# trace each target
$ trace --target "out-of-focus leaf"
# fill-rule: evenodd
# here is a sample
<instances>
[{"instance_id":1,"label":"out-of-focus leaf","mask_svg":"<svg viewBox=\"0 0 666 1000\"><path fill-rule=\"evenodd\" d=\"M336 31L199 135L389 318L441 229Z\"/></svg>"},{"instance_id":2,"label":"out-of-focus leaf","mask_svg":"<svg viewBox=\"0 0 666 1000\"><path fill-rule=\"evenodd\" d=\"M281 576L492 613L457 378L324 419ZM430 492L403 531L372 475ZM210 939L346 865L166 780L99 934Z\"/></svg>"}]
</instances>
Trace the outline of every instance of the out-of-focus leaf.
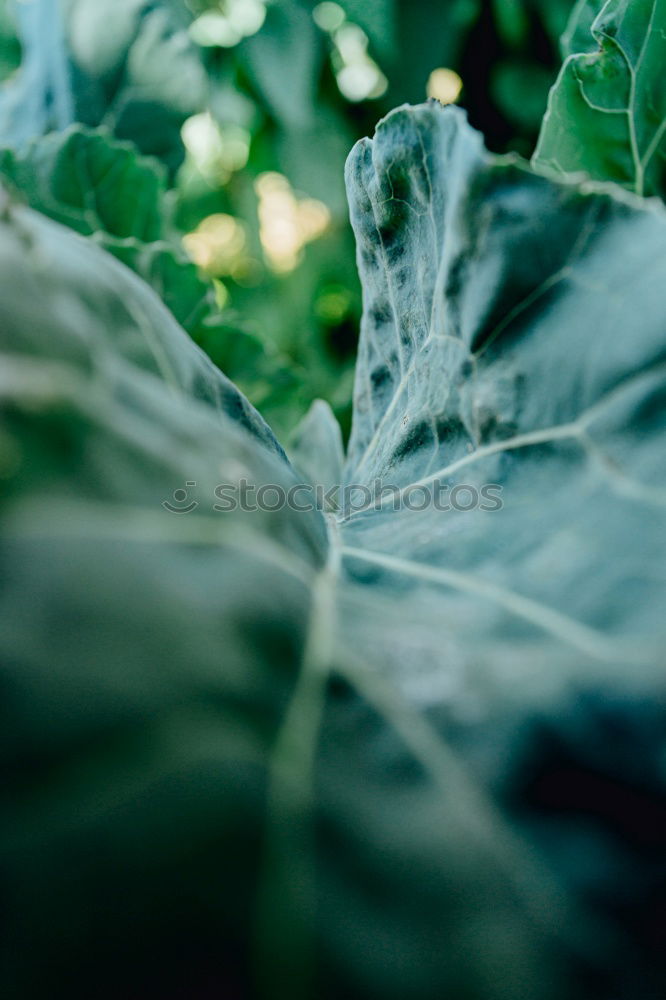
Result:
<instances>
[{"instance_id":1,"label":"out-of-focus leaf","mask_svg":"<svg viewBox=\"0 0 666 1000\"><path fill-rule=\"evenodd\" d=\"M664 66L666 62L666 3L662 0L608 0L594 19L591 30L597 48L593 52L590 45L568 56L550 96L548 110L544 120L534 163L565 173L583 171L598 180L615 182L641 195L666 194L666 88L664 84ZM589 19L587 6L578 6L565 45L569 50L575 44L581 44L583 29ZM597 0L592 1L591 12L600 8Z\"/></svg>"},{"instance_id":2,"label":"out-of-focus leaf","mask_svg":"<svg viewBox=\"0 0 666 1000\"><path fill-rule=\"evenodd\" d=\"M11 0L0 0L0 83L18 68L21 58L21 50L16 33Z\"/></svg>"},{"instance_id":3,"label":"out-of-focus leaf","mask_svg":"<svg viewBox=\"0 0 666 1000\"><path fill-rule=\"evenodd\" d=\"M0 142L4 145L22 146L31 139L55 128L64 129L75 120L75 109L61 9L61 0L30 0L26 3L15 3L12 8L17 19L18 31L23 49L23 59L20 71L0 89Z\"/></svg>"},{"instance_id":4,"label":"out-of-focus leaf","mask_svg":"<svg viewBox=\"0 0 666 1000\"><path fill-rule=\"evenodd\" d=\"M311 483L322 486L327 490L340 486L343 480L344 450L340 426L328 403L322 400L316 400L293 434L290 441L289 454L294 464Z\"/></svg>"},{"instance_id":5,"label":"out-of-focus leaf","mask_svg":"<svg viewBox=\"0 0 666 1000\"><path fill-rule=\"evenodd\" d=\"M16 284L8 284L13 299L5 304L6 315L16 315L15 325L8 324L4 336L18 339L18 344L6 343L8 362L16 355L17 393L22 389L20 355L24 357L28 381L34 358L34 373L39 373L39 356L47 356L54 364L51 380L44 374L45 401L50 400L49 389L59 401L58 377L60 366L77 365L96 391L90 363L104 364L105 340L122 345L122 355L131 362L133 372L144 371L175 398L185 395L214 410L216 414L227 413L270 450L281 456L282 451L265 423L233 385L191 341L148 286L128 270L90 242L28 210L11 204L4 205L3 240L3 268L8 278L13 272L6 258L21 242L34 253L18 270ZM44 324L37 317L51 314L58 336L50 339L44 332ZM28 294L37 280L43 280L43 294ZM76 382L72 371L71 381L63 380L65 397ZM10 400L12 380L7 378L6 389ZM122 397L122 384L116 389Z\"/></svg>"},{"instance_id":6,"label":"out-of-focus leaf","mask_svg":"<svg viewBox=\"0 0 666 1000\"><path fill-rule=\"evenodd\" d=\"M33 142L21 156L8 151L0 154L0 173L34 208L92 239L141 276L157 293L182 326L224 372L230 376L274 421L280 429L292 429L308 403L294 396L295 387L305 381L305 375L289 369L287 358L223 316L216 304L213 287L184 252L178 232L172 230L166 196L165 169L153 159L140 156L132 145L114 140L109 134L76 126Z\"/></svg>"},{"instance_id":7,"label":"out-of-focus leaf","mask_svg":"<svg viewBox=\"0 0 666 1000\"><path fill-rule=\"evenodd\" d=\"M97 233L123 240L132 238L144 243L163 240L167 226L163 203L166 187L166 173L157 161L141 156L132 144L116 141L109 133L73 126L64 132L53 133L35 141L21 154L5 149L0 156L0 172L24 194L32 207L85 235Z\"/></svg>"},{"instance_id":8,"label":"out-of-focus leaf","mask_svg":"<svg viewBox=\"0 0 666 1000\"><path fill-rule=\"evenodd\" d=\"M313 391L308 372L301 367L288 355L279 351L269 340L260 337L233 314L209 320L199 325L195 339L219 368L231 376L237 385L271 422L272 427L286 437L298 422L308 403L308 392Z\"/></svg>"},{"instance_id":9,"label":"out-of-focus leaf","mask_svg":"<svg viewBox=\"0 0 666 1000\"><path fill-rule=\"evenodd\" d=\"M138 989L166 996L181 988L190 996L206 989L214 967L221 995L231 995L240 962L233 956L246 947L258 858L267 760L292 692L308 631L311 583L325 555L325 532L319 514L215 512L215 485L251 481L285 486L298 482L264 421L181 330L156 297L138 278L88 241L25 210L3 205L0 250L4 292L0 305L1 513L0 669L3 687L3 823L0 848L3 887L2 992L6 995L85 996L102 966L107 970L94 992L103 998Z\"/></svg>"},{"instance_id":10,"label":"out-of-focus leaf","mask_svg":"<svg viewBox=\"0 0 666 1000\"><path fill-rule=\"evenodd\" d=\"M208 86L198 51L190 41L186 30L189 19L185 5L176 1L156 4L150 0L98 0L94 5L86 0L33 0L16 5L20 15L20 32L24 48L24 61L20 73L5 86L0 105L0 142L17 147L53 129L61 129L75 121L94 127L105 124L118 138L133 140L143 153L157 156L173 169L183 156L179 129L186 118L201 109Z\"/></svg>"},{"instance_id":11,"label":"out-of-focus leaf","mask_svg":"<svg viewBox=\"0 0 666 1000\"><path fill-rule=\"evenodd\" d=\"M324 106L319 109L316 122L311 128L282 132L276 139L276 151L283 171L297 190L307 192L309 196L323 200L336 218L347 220L348 214L344 183L344 163L350 147L353 142L351 128L340 114Z\"/></svg>"},{"instance_id":12,"label":"out-of-focus leaf","mask_svg":"<svg viewBox=\"0 0 666 1000\"><path fill-rule=\"evenodd\" d=\"M196 338L201 323L215 311L212 286L202 278L180 244L179 236L171 231L165 197L166 181L165 171L157 161L141 156L131 144L117 141L107 133L74 126L62 133L55 133L33 142L20 155L8 150L0 153L0 174L16 188L31 206L84 235L92 237L152 285L180 323Z\"/></svg>"},{"instance_id":13,"label":"out-of-focus leaf","mask_svg":"<svg viewBox=\"0 0 666 1000\"><path fill-rule=\"evenodd\" d=\"M404 0L399 5L397 17L397 30L398 46L394 64L384 68L388 75L390 86L388 98L394 102L398 100L419 101L423 99L429 74L435 67L442 66L455 68L459 63L462 50L470 30L477 20L481 9L481 0L452 0L444 4L436 0L425 0L417 4Z\"/></svg>"},{"instance_id":14,"label":"out-of-focus leaf","mask_svg":"<svg viewBox=\"0 0 666 1000\"><path fill-rule=\"evenodd\" d=\"M287 128L300 128L312 126L315 120L314 98L323 52L320 35L308 10L295 0L283 0L269 6L263 27L258 33L244 40L238 47L237 57L247 69L265 101L281 125Z\"/></svg>"},{"instance_id":15,"label":"out-of-focus leaf","mask_svg":"<svg viewBox=\"0 0 666 1000\"><path fill-rule=\"evenodd\" d=\"M500 33L505 42L510 46L519 46L524 43L529 34L529 20L525 0L493 0L493 13Z\"/></svg>"},{"instance_id":16,"label":"out-of-focus leaf","mask_svg":"<svg viewBox=\"0 0 666 1000\"><path fill-rule=\"evenodd\" d=\"M553 47L557 46L570 20L575 0L523 0L527 7L532 9L538 16L548 36L553 41Z\"/></svg>"},{"instance_id":17,"label":"out-of-focus leaf","mask_svg":"<svg viewBox=\"0 0 666 1000\"><path fill-rule=\"evenodd\" d=\"M547 103L548 95L552 82L552 76L548 70L533 63L526 63L515 60L498 63L493 73L492 84L493 97L507 119L527 131L533 133L538 131Z\"/></svg>"},{"instance_id":18,"label":"out-of-focus leaf","mask_svg":"<svg viewBox=\"0 0 666 1000\"><path fill-rule=\"evenodd\" d=\"M385 60L392 63L395 59L400 49L400 41L397 30L398 10L401 0L342 0L340 5L344 10L350 21L360 26L369 37L373 53L380 61Z\"/></svg>"}]
</instances>

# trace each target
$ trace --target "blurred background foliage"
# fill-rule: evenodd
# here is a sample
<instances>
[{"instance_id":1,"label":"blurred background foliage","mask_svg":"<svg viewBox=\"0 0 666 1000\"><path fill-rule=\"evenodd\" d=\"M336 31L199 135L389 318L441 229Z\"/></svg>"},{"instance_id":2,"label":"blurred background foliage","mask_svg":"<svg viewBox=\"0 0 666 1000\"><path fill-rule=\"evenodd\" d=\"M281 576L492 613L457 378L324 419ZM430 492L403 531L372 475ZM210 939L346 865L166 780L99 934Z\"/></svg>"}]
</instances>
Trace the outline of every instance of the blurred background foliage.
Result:
<instances>
[{"instance_id":1,"label":"blurred background foliage","mask_svg":"<svg viewBox=\"0 0 666 1000\"><path fill-rule=\"evenodd\" d=\"M4 172L31 204L106 245L156 286L181 322L221 368L240 386L284 439L316 398L328 399L347 432L361 301L343 181L344 160L356 139L372 133L376 121L395 105L432 98L461 104L492 150L532 154L550 88L561 61L559 43L573 0L342 0L338 3L293 0L0 0L0 143L23 154L5 154ZM123 184L114 189L115 203L89 216L85 203L92 186L107 185L114 160L124 163ZM74 124L85 126L33 148L28 141ZM72 164L85 162L85 175L74 192ZM136 229L136 191L142 191L142 231ZM85 129L100 128L110 138L102 140ZM132 157L133 148L162 162ZM199 271L184 261L182 246Z\"/></svg>"}]
</instances>

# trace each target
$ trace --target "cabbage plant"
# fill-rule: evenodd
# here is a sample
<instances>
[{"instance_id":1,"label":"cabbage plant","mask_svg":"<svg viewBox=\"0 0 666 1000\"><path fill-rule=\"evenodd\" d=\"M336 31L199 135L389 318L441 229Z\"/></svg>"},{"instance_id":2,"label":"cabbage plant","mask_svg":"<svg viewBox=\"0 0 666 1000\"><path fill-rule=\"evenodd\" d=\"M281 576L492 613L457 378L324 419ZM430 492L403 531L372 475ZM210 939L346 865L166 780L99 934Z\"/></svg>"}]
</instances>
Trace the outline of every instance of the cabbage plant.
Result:
<instances>
[{"instance_id":1,"label":"cabbage plant","mask_svg":"<svg viewBox=\"0 0 666 1000\"><path fill-rule=\"evenodd\" d=\"M608 0L555 86L535 162L489 154L461 110L430 103L394 110L348 156L346 181L364 296L351 437L346 447L328 404L316 403L291 441L280 443L255 409L201 351L147 282L140 239L117 227L128 202L104 202L136 166L121 143L118 171L87 172L82 202L69 185L69 214L51 197L63 139L7 154L0 226L0 402L0 661L3 688L2 995L21 997L413 998L417 1000L632 1000L662 996L666 825L664 676L666 305L666 209L656 195L665 121L654 123L637 148L645 183L604 169L607 139L581 123L581 106L617 124L627 76L615 66L624 37L643 38L630 80L646 79L621 121L635 124L665 55L666 9L660 0ZM82 156L110 155L83 130L64 138ZM144 221L147 246L159 232L159 209ZM583 70L607 88L593 102Z\"/></svg>"}]
</instances>

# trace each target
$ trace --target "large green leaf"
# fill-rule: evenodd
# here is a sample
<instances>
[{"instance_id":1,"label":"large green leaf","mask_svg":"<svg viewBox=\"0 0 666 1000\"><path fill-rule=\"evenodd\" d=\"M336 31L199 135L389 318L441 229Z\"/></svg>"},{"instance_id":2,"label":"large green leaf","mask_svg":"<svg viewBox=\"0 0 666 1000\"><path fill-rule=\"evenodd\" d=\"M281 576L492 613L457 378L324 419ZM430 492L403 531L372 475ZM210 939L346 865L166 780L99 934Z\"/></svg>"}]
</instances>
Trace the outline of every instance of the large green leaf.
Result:
<instances>
[{"instance_id":1,"label":"large green leaf","mask_svg":"<svg viewBox=\"0 0 666 1000\"><path fill-rule=\"evenodd\" d=\"M201 109L208 88L199 52L187 36L188 13L185 5L177 0L160 3L146 0L69 0L34 0L16 5L25 58L20 73L6 84L0 100L0 143L17 147L53 129L62 129L75 121L91 126L106 125L118 138L134 140L142 152L160 157L170 167L176 167L182 157L180 129L185 118Z\"/></svg>"},{"instance_id":2,"label":"large green leaf","mask_svg":"<svg viewBox=\"0 0 666 1000\"><path fill-rule=\"evenodd\" d=\"M567 57L550 97L534 162L564 173L583 171L598 180L616 182L640 195L666 194L666 89L663 82L666 59L666 3L662 0L608 0L603 5L596 0L576 5L564 42ZM595 13L589 37L585 45L586 28Z\"/></svg>"},{"instance_id":3,"label":"large green leaf","mask_svg":"<svg viewBox=\"0 0 666 1000\"><path fill-rule=\"evenodd\" d=\"M349 159L348 176L365 298L365 315L357 371L354 425L349 449L347 481L371 486L376 479L405 491L414 486L497 483L504 487L502 511L393 513L389 496L381 508L350 515L345 531L379 553L385 567L423 552L412 568L424 585L437 581L455 589L456 573L481 572L461 587L491 591L504 608L529 597L537 629L550 623L558 657L565 643L605 662L651 663L661 625L643 603L664 552L656 545L666 502L658 445L664 428L656 405L665 384L661 264L665 238L663 209L585 187L552 184L513 159L491 161L461 115L426 106L396 111L379 126L374 142L362 142ZM502 642L496 612L488 608L491 642L483 654L484 628L480 615L456 617L455 644L478 646L477 661L498 656ZM521 660L516 621L502 616L517 674ZM573 562L552 563L558 551L576 553ZM613 576L606 574L610 538L613 543ZM576 573L590 574L583 599ZM450 598L452 608L465 608L467 597Z\"/></svg>"},{"instance_id":4,"label":"large green leaf","mask_svg":"<svg viewBox=\"0 0 666 1000\"><path fill-rule=\"evenodd\" d=\"M217 935L226 924L229 942L247 936L249 896L256 861L266 748L273 740L304 648L312 577L323 558L325 533L320 515L214 513L216 483L297 483L265 423L177 325L151 291L119 263L70 231L6 204L0 229L0 266L3 274L0 465L2 477L0 656L3 688L3 908L12 917L2 944L2 988L7 995L60 996L67 986L83 997L103 965L109 966L97 993L105 997L163 981L163 997L175 986L154 962L159 949L172 938L185 968L187 952L223 962ZM189 971L188 986L203 990L210 966ZM211 924L206 932L199 906L210 889ZM151 931L147 915L154 904L164 913ZM172 514L162 503L184 510L196 497L197 511Z\"/></svg>"},{"instance_id":5,"label":"large green leaf","mask_svg":"<svg viewBox=\"0 0 666 1000\"><path fill-rule=\"evenodd\" d=\"M196 348L141 281L88 241L9 204L0 222L2 461L0 630L6 820L0 855L10 920L3 941L5 994L78 997L132 995L393 998L403 1000L589 1000L663 995L659 900L663 881L664 693L662 674L664 574L663 398L666 375L661 260L666 249L666 212L626 194L549 180L516 160L488 156L460 113L433 104L394 112L351 154L348 181L365 301L353 430L343 485L397 486L403 509L343 510L327 518L315 511L214 511L215 484L300 484L263 422ZM305 476L327 485L339 463L339 435L329 412L317 406L293 443ZM410 486L501 485L501 510L405 510Z\"/></svg>"},{"instance_id":6,"label":"large green leaf","mask_svg":"<svg viewBox=\"0 0 666 1000\"><path fill-rule=\"evenodd\" d=\"M530 719L546 717L573 757L592 755L595 710L586 705L614 706L628 728L636 730L634 699L653 698L664 718L662 673L666 485L663 466L666 384L663 265L666 248L666 214L660 206L571 184L556 185L515 161L490 159L460 113L427 106L395 111L351 154L348 179L365 303L346 482L398 487L403 509L394 512L391 496L343 519L341 532L348 591L343 591L344 642L364 664L378 663L378 674L365 673L368 684L392 681L398 691L395 713L407 735L414 702L434 713L449 752L460 751L480 779L479 795L508 785L506 747L529 742ZM640 834L620 862L600 817L588 817L589 846L581 847L575 821L565 816L571 793L557 786L557 765L541 747L534 769L550 773L553 815L538 814L542 850L570 904L596 904L598 883L633 893L635 932L642 907ZM502 510L422 510L425 488L443 487L443 500L450 503L455 485L481 492L488 483L501 486ZM609 779L613 795L624 796L619 772ZM459 505L468 507L471 491L462 489ZM532 891L540 883L520 869ZM625 876L634 889L618 887ZM404 509L411 494L416 510ZM661 736L651 754L661 754Z\"/></svg>"}]
</instances>

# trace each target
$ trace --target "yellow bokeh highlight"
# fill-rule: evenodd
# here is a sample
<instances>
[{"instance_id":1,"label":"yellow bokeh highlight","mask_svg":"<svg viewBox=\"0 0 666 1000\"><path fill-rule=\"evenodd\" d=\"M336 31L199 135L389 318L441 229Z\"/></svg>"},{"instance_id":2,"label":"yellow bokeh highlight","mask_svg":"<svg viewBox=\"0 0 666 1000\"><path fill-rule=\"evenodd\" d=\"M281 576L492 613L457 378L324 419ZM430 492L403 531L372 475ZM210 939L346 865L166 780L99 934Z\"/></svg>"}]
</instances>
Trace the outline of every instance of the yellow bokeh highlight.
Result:
<instances>
[{"instance_id":1,"label":"yellow bokeh highlight","mask_svg":"<svg viewBox=\"0 0 666 1000\"><path fill-rule=\"evenodd\" d=\"M448 105L456 102L460 95L463 87L463 82L460 76L452 69L440 67L432 71L429 77L426 88L427 96L438 100L441 104Z\"/></svg>"},{"instance_id":2,"label":"yellow bokeh highlight","mask_svg":"<svg viewBox=\"0 0 666 1000\"><path fill-rule=\"evenodd\" d=\"M312 198L298 198L286 177L276 172L268 172L259 176L255 183L255 190L258 197L258 210L261 243L268 266L276 273L287 273L295 269L299 262L305 245L320 237L330 224L330 211L324 203Z\"/></svg>"},{"instance_id":3,"label":"yellow bokeh highlight","mask_svg":"<svg viewBox=\"0 0 666 1000\"><path fill-rule=\"evenodd\" d=\"M204 219L194 231L183 238L185 248L191 258L203 271L212 276L229 275L233 273L246 249L246 235L244 229L237 219L227 214L215 214Z\"/></svg>"},{"instance_id":4,"label":"yellow bokeh highlight","mask_svg":"<svg viewBox=\"0 0 666 1000\"><path fill-rule=\"evenodd\" d=\"M324 203L314 198L299 198L293 190L287 178L276 172L268 172L259 176L254 184L258 200L259 234L266 264L274 273L283 274L294 270L300 262L304 246L322 236L331 222L330 211ZM246 230L239 220L228 214L214 214L204 219L195 230L184 237L183 242L187 253L203 272L213 277L231 277L240 284L252 287L261 281L262 264L249 256Z\"/></svg>"}]
</instances>

